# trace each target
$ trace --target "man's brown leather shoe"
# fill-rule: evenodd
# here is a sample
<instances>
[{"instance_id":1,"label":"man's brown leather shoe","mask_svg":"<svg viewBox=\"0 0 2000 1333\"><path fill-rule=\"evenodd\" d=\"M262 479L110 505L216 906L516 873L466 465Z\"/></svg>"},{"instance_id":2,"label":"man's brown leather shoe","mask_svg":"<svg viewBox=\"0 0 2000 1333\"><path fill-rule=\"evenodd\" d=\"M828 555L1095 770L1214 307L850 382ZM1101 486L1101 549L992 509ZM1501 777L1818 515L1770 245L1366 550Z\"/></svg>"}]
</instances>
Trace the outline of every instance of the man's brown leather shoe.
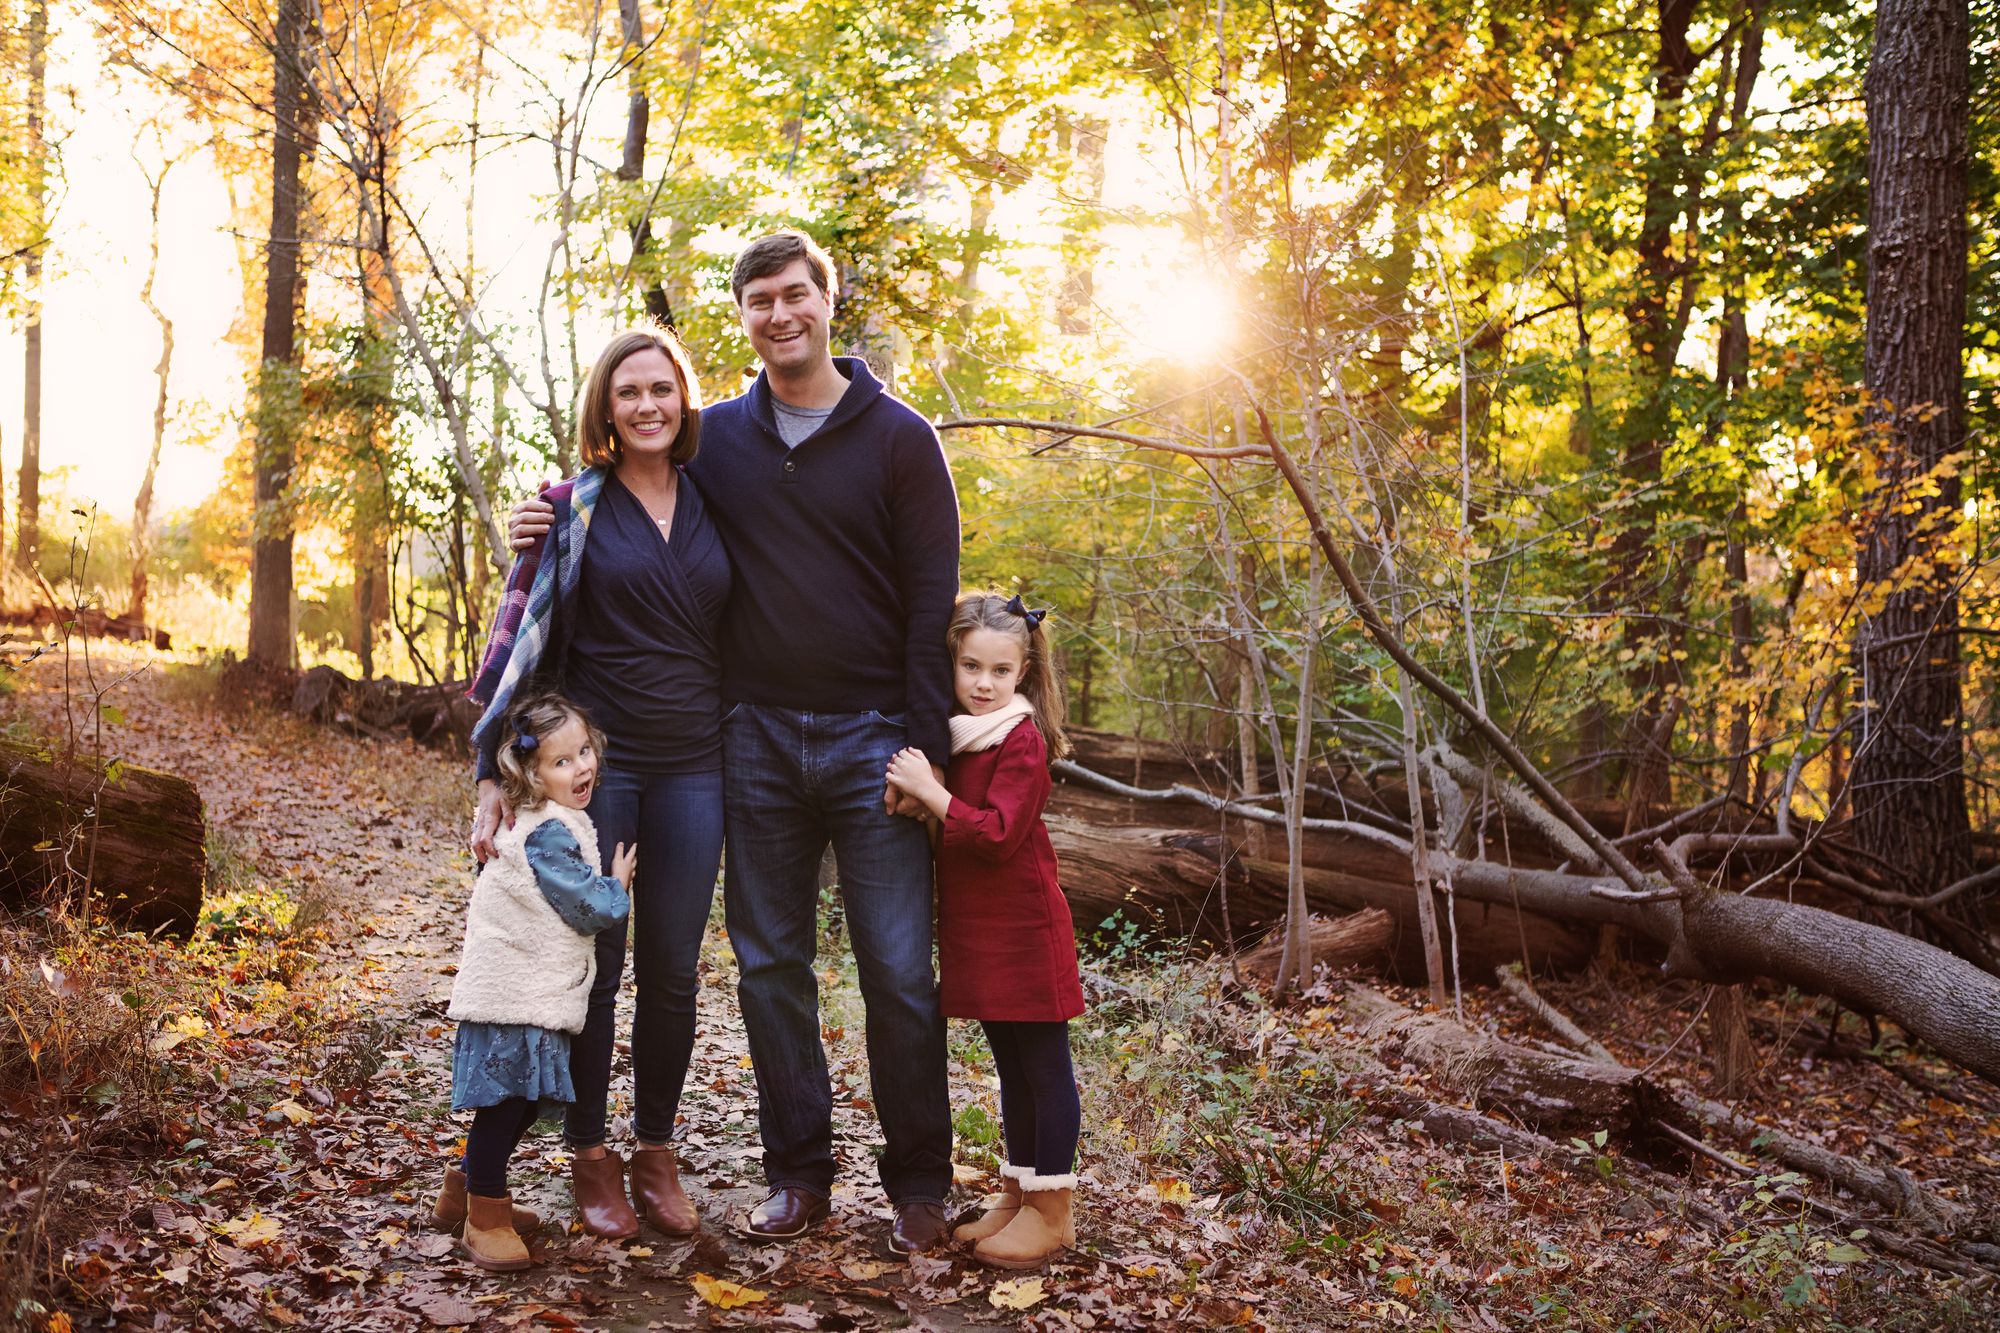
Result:
<instances>
[{"instance_id":1,"label":"man's brown leather shoe","mask_svg":"<svg viewBox=\"0 0 2000 1333\"><path fill-rule=\"evenodd\" d=\"M744 1230L752 1236L765 1239L790 1239L801 1235L828 1216L830 1209L829 1201L799 1187L777 1187L751 1212Z\"/></svg>"},{"instance_id":2,"label":"man's brown leather shoe","mask_svg":"<svg viewBox=\"0 0 2000 1333\"><path fill-rule=\"evenodd\" d=\"M940 1204L925 1201L897 1203L889 1240L891 1253L904 1256L929 1250L942 1242L949 1230L949 1216Z\"/></svg>"}]
</instances>

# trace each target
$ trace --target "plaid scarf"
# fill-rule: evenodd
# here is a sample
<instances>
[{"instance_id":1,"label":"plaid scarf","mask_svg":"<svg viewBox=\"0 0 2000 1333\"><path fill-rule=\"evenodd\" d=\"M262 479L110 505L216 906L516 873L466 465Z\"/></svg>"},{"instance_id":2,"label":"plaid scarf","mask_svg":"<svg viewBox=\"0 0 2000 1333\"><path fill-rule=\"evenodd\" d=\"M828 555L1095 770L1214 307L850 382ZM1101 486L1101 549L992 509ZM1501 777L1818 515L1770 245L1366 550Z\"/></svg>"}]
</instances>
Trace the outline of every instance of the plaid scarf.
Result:
<instances>
[{"instance_id":1,"label":"plaid scarf","mask_svg":"<svg viewBox=\"0 0 2000 1333\"><path fill-rule=\"evenodd\" d=\"M546 540L516 557L494 618L482 664L467 697L485 708L473 730L474 752L482 750L489 733L502 721L522 682L533 676L548 645L556 606L569 598L577 586L587 529L608 470L594 466L546 491L543 496L555 507L556 519Z\"/></svg>"}]
</instances>

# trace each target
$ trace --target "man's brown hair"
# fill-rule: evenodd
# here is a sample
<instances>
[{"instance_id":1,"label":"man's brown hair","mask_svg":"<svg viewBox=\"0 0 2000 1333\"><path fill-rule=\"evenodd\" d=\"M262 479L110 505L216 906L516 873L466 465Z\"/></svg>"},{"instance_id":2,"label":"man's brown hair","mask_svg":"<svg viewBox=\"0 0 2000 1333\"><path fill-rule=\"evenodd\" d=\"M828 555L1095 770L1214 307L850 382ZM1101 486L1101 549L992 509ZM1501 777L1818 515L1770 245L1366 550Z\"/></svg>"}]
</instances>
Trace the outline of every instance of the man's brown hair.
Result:
<instances>
[{"instance_id":1,"label":"man's brown hair","mask_svg":"<svg viewBox=\"0 0 2000 1333\"><path fill-rule=\"evenodd\" d=\"M801 230L786 228L759 238L748 245L738 255L732 268L731 281L733 297L740 306L744 289L752 280L777 274L799 259L806 259L809 274L822 294L830 298L838 295L838 279L834 264L828 253Z\"/></svg>"}]
</instances>

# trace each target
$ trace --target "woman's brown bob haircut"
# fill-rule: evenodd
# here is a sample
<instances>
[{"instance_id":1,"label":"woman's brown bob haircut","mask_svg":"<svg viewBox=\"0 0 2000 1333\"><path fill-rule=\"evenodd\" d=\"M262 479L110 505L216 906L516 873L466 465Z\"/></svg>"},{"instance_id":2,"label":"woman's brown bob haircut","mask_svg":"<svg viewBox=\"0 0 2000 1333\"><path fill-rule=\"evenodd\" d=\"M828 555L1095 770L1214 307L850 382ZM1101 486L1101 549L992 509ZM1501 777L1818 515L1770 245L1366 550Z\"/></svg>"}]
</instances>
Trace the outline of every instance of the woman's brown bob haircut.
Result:
<instances>
[{"instance_id":1,"label":"woman's brown bob haircut","mask_svg":"<svg viewBox=\"0 0 2000 1333\"><path fill-rule=\"evenodd\" d=\"M611 424L611 393L613 374L626 359L649 348L662 352L674 366L682 390L683 410L681 426L670 447L669 461L681 466L696 458L700 433L701 389L686 348L674 332L663 329L640 329L618 334L607 344L588 374L578 405L576 442L580 461L586 466L617 466L622 460L622 446Z\"/></svg>"}]
</instances>

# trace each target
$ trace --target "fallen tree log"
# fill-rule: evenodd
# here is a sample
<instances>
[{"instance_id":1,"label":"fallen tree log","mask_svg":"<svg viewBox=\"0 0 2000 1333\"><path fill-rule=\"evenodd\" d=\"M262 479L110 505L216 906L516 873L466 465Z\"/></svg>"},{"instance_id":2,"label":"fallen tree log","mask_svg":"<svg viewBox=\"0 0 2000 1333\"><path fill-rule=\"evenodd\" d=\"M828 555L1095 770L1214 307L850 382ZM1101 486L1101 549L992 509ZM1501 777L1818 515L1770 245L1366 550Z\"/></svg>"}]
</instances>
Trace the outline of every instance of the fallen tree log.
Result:
<instances>
[{"instance_id":1,"label":"fallen tree log","mask_svg":"<svg viewBox=\"0 0 2000 1333\"><path fill-rule=\"evenodd\" d=\"M19 907L33 904L49 893L87 889L91 907L141 929L187 935L198 919L206 873L205 823L201 797L190 782L173 775L121 763L106 767L82 758L68 760L28 746L0 741L0 898Z\"/></svg>"},{"instance_id":2,"label":"fallen tree log","mask_svg":"<svg viewBox=\"0 0 2000 1333\"><path fill-rule=\"evenodd\" d=\"M112 616L95 607L61 607L40 605L27 609L0 609L0 623L23 624L39 628L53 628L68 633L149 643L162 650L170 649L171 637L168 632L125 615Z\"/></svg>"},{"instance_id":3,"label":"fallen tree log","mask_svg":"<svg viewBox=\"0 0 2000 1333\"><path fill-rule=\"evenodd\" d=\"M1387 963L1397 931L1393 916L1380 908L1369 908L1340 918L1311 917L1308 932L1314 962L1336 970L1355 967L1370 963ZM1261 988L1268 991L1274 982L1283 950L1282 933L1273 931L1255 948L1240 956L1240 970Z\"/></svg>"},{"instance_id":4,"label":"fallen tree log","mask_svg":"<svg viewBox=\"0 0 2000 1333\"><path fill-rule=\"evenodd\" d=\"M300 673L291 691L291 710L297 715L320 724L379 739L407 738L434 748L469 755L471 729L478 712L466 698L463 681L421 685L384 678L356 680L329 666L319 665Z\"/></svg>"},{"instance_id":5,"label":"fallen tree log","mask_svg":"<svg viewBox=\"0 0 2000 1333\"><path fill-rule=\"evenodd\" d=\"M1762 1124L1718 1102L1663 1085L1649 1084L1644 1096L1658 1107L1659 1120L1676 1138L1721 1161L1730 1162L1685 1131L1707 1129L1726 1132L1783 1162L1933 1230L1949 1230L1964 1211L1927 1190L1909 1173L1894 1165L1878 1166L1827 1149L1775 1126ZM1585 1063L1641 1078L1542 997L1518 974L1501 969L1501 986L1564 1042L1585 1053Z\"/></svg>"},{"instance_id":6,"label":"fallen tree log","mask_svg":"<svg viewBox=\"0 0 2000 1333\"><path fill-rule=\"evenodd\" d=\"M1287 872L1281 863L1234 857L1215 831L1107 827L1053 812L1045 820L1058 857L1060 878L1079 936L1087 938L1116 912L1155 931L1241 947L1260 938L1284 917ZM1329 918L1372 908L1386 912L1393 925L1390 964L1398 979L1422 979L1425 965L1417 928L1415 892L1406 859L1384 847L1350 843L1342 870L1307 866L1305 878L1308 907ZM1498 965L1526 958L1538 969L1570 969L1586 963L1595 947L1593 932L1515 911L1510 905L1461 904L1456 913L1459 963L1471 975L1486 977Z\"/></svg>"},{"instance_id":7,"label":"fallen tree log","mask_svg":"<svg viewBox=\"0 0 2000 1333\"><path fill-rule=\"evenodd\" d=\"M1888 1017L1950 1059L2000 1084L2000 980L1961 958L1915 938L1814 907L1688 886L1640 896L1604 876L1586 876L1440 857L1437 862L1462 897L1518 906L1551 918L1581 925L1614 925L1650 940L1665 952L1667 974L1724 985L1765 978L1838 999L1855 1012Z\"/></svg>"},{"instance_id":8,"label":"fallen tree log","mask_svg":"<svg viewBox=\"0 0 2000 1333\"><path fill-rule=\"evenodd\" d=\"M1345 1014L1386 1060L1408 1063L1428 1072L1439 1086L1476 1106L1503 1110L1535 1131L1550 1136L1584 1135L1600 1129L1629 1136L1636 1126L1647 1126L1657 1115L1656 1092L1637 1071L1620 1065L1547 1053L1474 1032L1442 1014L1415 1012L1366 987L1355 987L1348 996Z\"/></svg>"}]
</instances>

